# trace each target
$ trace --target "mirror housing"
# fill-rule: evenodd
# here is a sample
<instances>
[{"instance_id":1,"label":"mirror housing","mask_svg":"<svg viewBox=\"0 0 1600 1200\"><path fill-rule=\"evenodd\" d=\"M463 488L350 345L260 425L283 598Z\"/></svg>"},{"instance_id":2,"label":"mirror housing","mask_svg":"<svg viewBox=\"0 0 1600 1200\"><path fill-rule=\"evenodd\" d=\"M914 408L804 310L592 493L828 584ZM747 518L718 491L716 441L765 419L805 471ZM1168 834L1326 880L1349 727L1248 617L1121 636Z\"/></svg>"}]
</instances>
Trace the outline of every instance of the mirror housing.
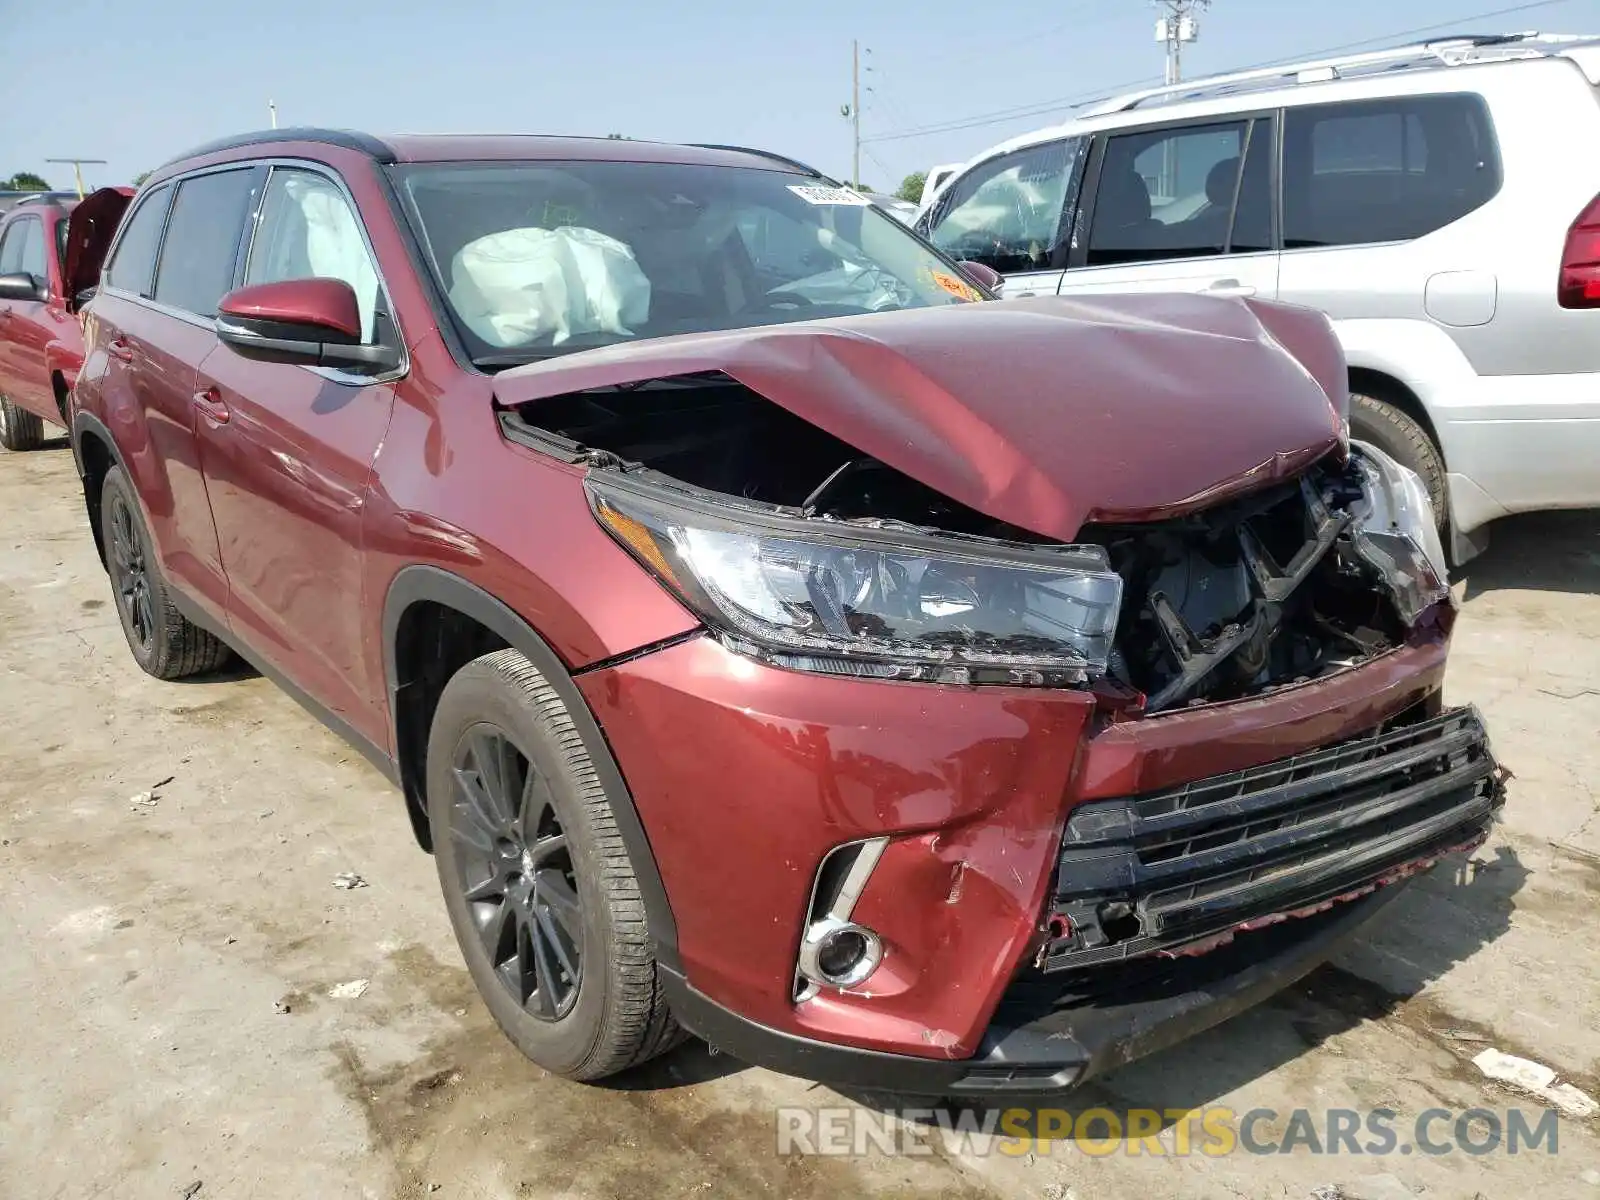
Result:
<instances>
[{"instance_id":1,"label":"mirror housing","mask_svg":"<svg viewBox=\"0 0 1600 1200\"><path fill-rule=\"evenodd\" d=\"M380 371L399 367L402 357L396 348L380 344L361 344L361 313L353 289L345 281L318 277L250 285L231 292L220 301L215 326L219 340L244 357L258 361L359 370Z\"/></svg>"},{"instance_id":2,"label":"mirror housing","mask_svg":"<svg viewBox=\"0 0 1600 1200\"><path fill-rule=\"evenodd\" d=\"M999 294L1004 282L1004 276L985 264L969 260L962 260L956 264L963 275L971 282L991 293Z\"/></svg>"},{"instance_id":3,"label":"mirror housing","mask_svg":"<svg viewBox=\"0 0 1600 1200\"><path fill-rule=\"evenodd\" d=\"M28 272L16 272L0 275L0 300L41 301L48 299L48 287Z\"/></svg>"}]
</instances>

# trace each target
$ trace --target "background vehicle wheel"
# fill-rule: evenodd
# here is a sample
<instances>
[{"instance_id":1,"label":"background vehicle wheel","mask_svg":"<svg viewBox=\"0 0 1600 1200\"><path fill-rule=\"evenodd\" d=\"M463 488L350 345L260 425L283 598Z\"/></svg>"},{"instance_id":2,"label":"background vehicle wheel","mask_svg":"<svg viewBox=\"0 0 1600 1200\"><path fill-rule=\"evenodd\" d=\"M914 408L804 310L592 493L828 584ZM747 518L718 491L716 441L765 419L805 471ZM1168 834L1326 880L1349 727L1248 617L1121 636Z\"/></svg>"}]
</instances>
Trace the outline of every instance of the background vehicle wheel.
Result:
<instances>
[{"instance_id":1,"label":"background vehicle wheel","mask_svg":"<svg viewBox=\"0 0 1600 1200\"><path fill-rule=\"evenodd\" d=\"M120 467L112 467L102 485L102 527L106 562L118 611L129 647L142 670L158 678L170 680L219 669L232 655L226 644L187 620L173 604L151 554L151 543L129 481Z\"/></svg>"},{"instance_id":2,"label":"background vehicle wheel","mask_svg":"<svg viewBox=\"0 0 1600 1200\"><path fill-rule=\"evenodd\" d=\"M638 883L602 785L560 696L522 654L509 649L480 657L460 670L445 686L433 720L427 753L427 798L436 864L449 916L473 980L496 1022L519 1050L543 1068L572 1079L597 1080L647 1060L678 1041L681 1033L662 996Z\"/></svg>"},{"instance_id":3,"label":"background vehicle wheel","mask_svg":"<svg viewBox=\"0 0 1600 1200\"><path fill-rule=\"evenodd\" d=\"M40 417L15 405L8 398L0 397L0 444L9 450L22 451L35 449L42 443L44 434L43 423Z\"/></svg>"},{"instance_id":4,"label":"background vehicle wheel","mask_svg":"<svg viewBox=\"0 0 1600 1200\"><path fill-rule=\"evenodd\" d=\"M1352 393L1350 411L1351 434L1354 438L1372 443L1396 460L1418 474L1427 488L1434 511L1436 524L1442 533L1448 523L1448 505L1445 468L1441 454L1425 427L1398 407L1365 394Z\"/></svg>"}]
</instances>

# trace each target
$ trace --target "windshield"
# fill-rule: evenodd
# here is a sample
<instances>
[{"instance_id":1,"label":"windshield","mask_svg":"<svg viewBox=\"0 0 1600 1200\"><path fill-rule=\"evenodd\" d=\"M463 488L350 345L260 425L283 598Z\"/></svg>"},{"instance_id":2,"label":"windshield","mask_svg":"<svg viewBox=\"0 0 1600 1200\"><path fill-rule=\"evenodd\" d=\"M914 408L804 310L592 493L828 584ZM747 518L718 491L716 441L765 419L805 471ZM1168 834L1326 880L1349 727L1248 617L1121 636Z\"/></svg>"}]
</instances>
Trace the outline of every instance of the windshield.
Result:
<instances>
[{"instance_id":1,"label":"windshield","mask_svg":"<svg viewBox=\"0 0 1600 1200\"><path fill-rule=\"evenodd\" d=\"M393 168L407 210L456 325L475 363L490 367L641 338L975 301L983 297L944 260L863 196L792 173L752 168L603 161L496 164L431 164Z\"/></svg>"}]
</instances>

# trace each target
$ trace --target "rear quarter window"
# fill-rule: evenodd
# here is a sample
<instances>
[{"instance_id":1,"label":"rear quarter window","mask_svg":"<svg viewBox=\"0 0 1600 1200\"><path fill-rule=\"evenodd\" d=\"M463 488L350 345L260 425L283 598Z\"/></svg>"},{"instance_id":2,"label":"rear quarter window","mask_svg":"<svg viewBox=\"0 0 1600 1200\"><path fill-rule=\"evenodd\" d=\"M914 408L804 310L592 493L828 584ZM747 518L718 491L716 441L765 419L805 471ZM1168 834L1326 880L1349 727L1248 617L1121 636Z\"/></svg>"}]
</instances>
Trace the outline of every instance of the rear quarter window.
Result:
<instances>
[{"instance_id":1,"label":"rear quarter window","mask_svg":"<svg viewBox=\"0 0 1600 1200\"><path fill-rule=\"evenodd\" d=\"M155 258L172 193L171 186L163 185L144 197L127 219L105 273L106 284L148 298L151 294Z\"/></svg>"},{"instance_id":2,"label":"rear quarter window","mask_svg":"<svg viewBox=\"0 0 1600 1200\"><path fill-rule=\"evenodd\" d=\"M1288 109L1285 119L1283 176L1284 248L1289 249L1392 242L1419 238L1452 223L1485 204L1500 189L1501 171L1489 113L1476 95L1435 95Z\"/></svg>"}]
</instances>

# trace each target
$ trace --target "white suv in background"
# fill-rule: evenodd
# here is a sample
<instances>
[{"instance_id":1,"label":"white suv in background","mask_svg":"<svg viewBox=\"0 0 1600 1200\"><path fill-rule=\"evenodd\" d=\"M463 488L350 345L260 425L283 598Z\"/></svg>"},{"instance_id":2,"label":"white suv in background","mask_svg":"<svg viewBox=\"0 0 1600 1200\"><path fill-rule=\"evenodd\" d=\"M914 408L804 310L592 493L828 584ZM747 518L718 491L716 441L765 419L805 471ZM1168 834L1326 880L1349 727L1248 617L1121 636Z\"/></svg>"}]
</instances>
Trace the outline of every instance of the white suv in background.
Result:
<instances>
[{"instance_id":1,"label":"white suv in background","mask_svg":"<svg viewBox=\"0 0 1600 1200\"><path fill-rule=\"evenodd\" d=\"M1010 140L969 161L920 214L917 227L944 251L1003 272L1005 297L1053 293L1180 290L1304 303L1330 315L1349 361L1353 435L1376 443L1423 476L1459 562L1484 549L1488 521L1519 510L1600 506L1600 312L1600 266L1600 38L1515 35L1447 39L1383 52L1188 81L1111 100L1071 122Z\"/></svg>"}]
</instances>

